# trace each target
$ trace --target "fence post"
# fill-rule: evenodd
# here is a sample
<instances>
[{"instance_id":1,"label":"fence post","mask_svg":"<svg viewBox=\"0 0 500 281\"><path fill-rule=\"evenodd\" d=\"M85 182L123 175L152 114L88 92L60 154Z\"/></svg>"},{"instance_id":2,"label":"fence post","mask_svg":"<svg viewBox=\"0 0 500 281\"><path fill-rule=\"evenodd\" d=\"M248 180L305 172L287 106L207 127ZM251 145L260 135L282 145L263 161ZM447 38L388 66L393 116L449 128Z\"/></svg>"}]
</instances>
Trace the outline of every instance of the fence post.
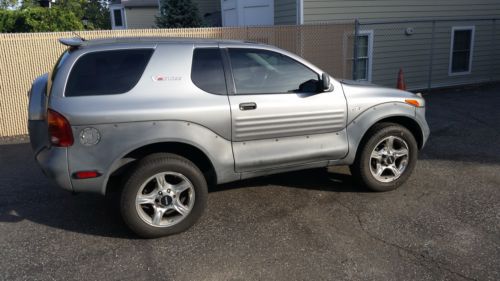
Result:
<instances>
[{"instance_id":1,"label":"fence post","mask_svg":"<svg viewBox=\"0 0 500 281\"><path fill-rule=\"evenodd\" d=\"M354 40L353 59L352 76L353 80L357 80L357 70L358 50L358 45L359 25L359 20L357 19L355 19L354 25L355 23L354 34Z\"/></svg>"},{"instance_id":2,"label":"fence post","mask_svg":"<svg viewBox=\"0 0 500 281\"><path fill-rule=\"evenodd\" d=\"M491 37L490 48L491 48L490 55L491 60L490 61L490 82L495 80L494 74L495 58L495 52L496 48L495 44L496 30L496 19L492 19Z\"/></svg>"},{"instance_id":3,"label":"fence post","mask_svg":"<svg viewBox=\"0 0 500 281\"><path fill-rule=\"evenodd\" d=\"M435 36L436 20L433 20L432 23L432 31L431 40L430 53L429 60L428 79L428 83L427 88L428 92L431 88L432 86L432 80L433 62L434 54Z\"/></svg>"}]
</instances>

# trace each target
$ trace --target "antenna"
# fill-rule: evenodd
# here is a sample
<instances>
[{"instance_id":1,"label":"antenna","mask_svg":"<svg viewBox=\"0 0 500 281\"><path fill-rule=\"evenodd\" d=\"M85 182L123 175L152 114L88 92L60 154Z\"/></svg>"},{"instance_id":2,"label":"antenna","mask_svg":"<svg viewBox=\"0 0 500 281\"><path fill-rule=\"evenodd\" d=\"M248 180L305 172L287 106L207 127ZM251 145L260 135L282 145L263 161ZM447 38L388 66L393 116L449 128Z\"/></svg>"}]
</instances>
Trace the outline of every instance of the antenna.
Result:
<instances>
[{"instance_id":1,"label":"antenna","mask_svg":"<svg viewBox=\"0 0 500 281\"><path fill-rule=\"evenodd\" d=\"M77 33L74 31L71 32L75 35L76 35L76 37L80 39L82 41L86 41L86 39L82 37Z\"/></svg>"}]
</instances>

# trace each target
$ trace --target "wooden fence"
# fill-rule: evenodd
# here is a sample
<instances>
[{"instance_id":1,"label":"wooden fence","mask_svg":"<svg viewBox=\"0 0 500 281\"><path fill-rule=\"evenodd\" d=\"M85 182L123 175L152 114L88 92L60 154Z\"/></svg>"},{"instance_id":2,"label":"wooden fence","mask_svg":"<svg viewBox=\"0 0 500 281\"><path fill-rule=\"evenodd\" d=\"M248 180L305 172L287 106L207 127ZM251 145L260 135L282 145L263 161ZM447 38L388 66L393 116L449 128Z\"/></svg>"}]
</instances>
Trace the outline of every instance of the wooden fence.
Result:
<instances>
[{"instance_id":1,"label":"wooden fence","mask_svg":"<svg viewBox=\"0 0 500 281\"><path fill-rule=\"evenodd\" d=\"M232 39L256 41L277 46L297 54L305 58L333 76L340 78L351 78L351 73L354 23L335 23L327 24L292 26L212 28L162 29L122 30L90 31L79 32L79 35L87 39L114 37L182 37ZM0 138L27 134L27 106L28 100L27 93L33 80L39 75L50 71L60 54L64 51L65 47L57 41L62 37L74 37L74 33L68 32L47 33L0 34Z\"/></svg>"}]
</instances>

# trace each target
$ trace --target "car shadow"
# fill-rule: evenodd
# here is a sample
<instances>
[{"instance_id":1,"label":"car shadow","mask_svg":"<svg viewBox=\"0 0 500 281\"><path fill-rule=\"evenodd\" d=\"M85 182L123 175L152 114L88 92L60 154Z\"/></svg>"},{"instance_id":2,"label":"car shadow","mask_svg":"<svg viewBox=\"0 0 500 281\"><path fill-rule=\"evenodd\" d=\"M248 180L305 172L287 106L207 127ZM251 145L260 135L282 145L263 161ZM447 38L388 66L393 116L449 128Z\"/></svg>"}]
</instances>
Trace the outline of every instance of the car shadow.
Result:
<instances>
[{"instance_id":1,"label":"car shadow","mask_svg":"<svg viewBox=\"0 0 500 281\"><path fill-rule=\"evenodd\" d=\"M127 228L121 217L119 210L119 193L113 193L104 197L97 194L73 194L59 188L45 177L32 159L32 154L28 144L0 145L0 164L10 163L10 165L1 165L0 176L0 223L14 224L26 221L57 229L90 235L127 239L140 239ZM209 188L210 193L222 192L231 189L249 188L259 186L274 185L293 188L308 189L335 192L369 192L352 181L347 169L334 170L322 168L285 173L214 186ZM24 224L21 228L29 227Z\"/></svg>"},{"instance_id":2,"label":"car shadow","mask_svg":"<svg viewBox=\"0 0 500 281\"><path fill-rule=\"evenodd\" d=\"M273 185L294 188L306 189L322 191L339 192L354 192L358 193L363 192L370 192L368 189L358 184L349 173L347 167L332 167L328 168L319 168L278 174L250 179L214 186L209 189L209 192L218 192L232 189L243 188L258 186Z\"/></svg>"}]
</instances>

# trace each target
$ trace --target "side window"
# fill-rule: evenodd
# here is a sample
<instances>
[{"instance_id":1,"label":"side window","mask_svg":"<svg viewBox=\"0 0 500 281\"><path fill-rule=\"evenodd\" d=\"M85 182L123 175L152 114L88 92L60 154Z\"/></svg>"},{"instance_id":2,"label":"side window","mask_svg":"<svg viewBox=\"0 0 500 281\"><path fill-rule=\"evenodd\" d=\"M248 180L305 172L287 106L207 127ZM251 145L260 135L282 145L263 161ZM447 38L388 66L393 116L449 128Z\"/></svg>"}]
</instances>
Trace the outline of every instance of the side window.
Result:
<instances>
[{"instance_id":1,"label":"side window","mask_svg":"<svg viewBox=\"0 0 500 281\"><path fill-rule=\"evenodd\" d=\"M228 49L237 94L258 94L281 93L293 93L297 92L308 93L318 92L319 78L315 72L298 62L284 55L270 51L254 49L233 49Z\"/></svg>"},{"instance_id":2,"label":"side window","mask_svg":"<svg viewBox=\"0 0 500 281\"><path fill-rule=\"evenodd\" d=\"M137 84L143 73L148 63L153 52L153 49L134 49L130 50L122 50L95 52L86 54L79 58L73 67L68 80L65 93L66 97L77 96L106 95L122 94L129 91Z\"/></svg>"},{"instance_id":3,"label":"side window","mask_svg":"<svg viewBox=\"0 0 500 281\"><path fill-rule=\"evenodd\" d=\"M217 48L199 48L194 50L191 74L191 78L194 84L201 89L209 93L226 95L226 84L220 50Z\"/></svg>"}]
</instances>

